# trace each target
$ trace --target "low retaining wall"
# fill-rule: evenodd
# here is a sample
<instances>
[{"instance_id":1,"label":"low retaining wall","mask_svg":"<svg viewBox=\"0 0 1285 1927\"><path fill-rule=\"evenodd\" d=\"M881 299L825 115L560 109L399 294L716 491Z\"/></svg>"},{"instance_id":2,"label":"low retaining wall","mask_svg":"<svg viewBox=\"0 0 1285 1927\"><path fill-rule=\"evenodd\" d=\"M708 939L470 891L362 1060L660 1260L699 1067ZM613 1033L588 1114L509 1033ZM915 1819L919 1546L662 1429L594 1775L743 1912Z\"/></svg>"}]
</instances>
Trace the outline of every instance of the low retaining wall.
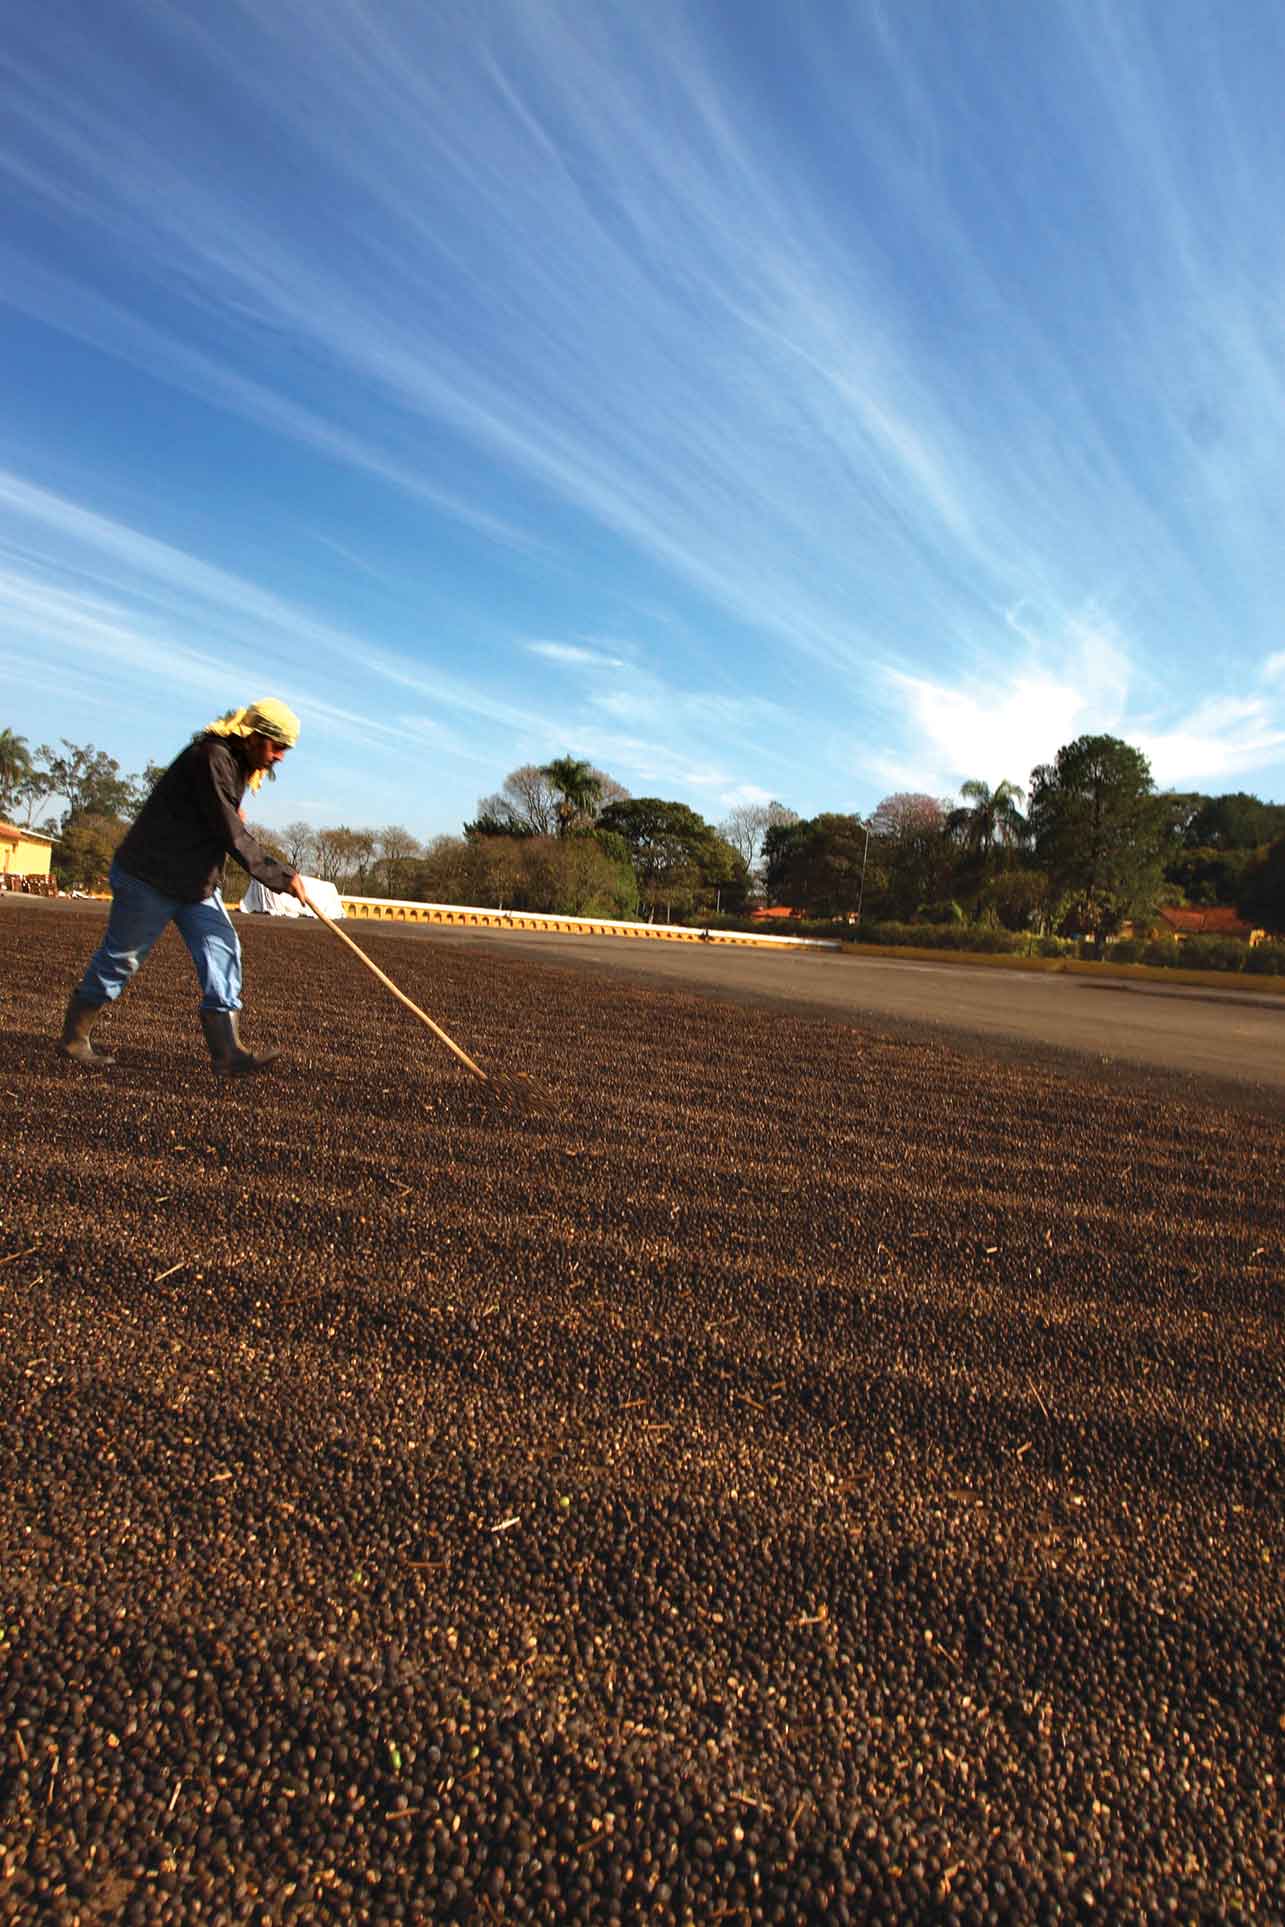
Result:
<instances>
[{"instance_id":1,"label":"low retaining wall","mask_svg":"<svg viewBox=\"0 0 1285 1927\"><path fill-rule=\"evenodd\" d=\"M630 922L611 919L567 916L471 906L447 905L344 895L340 897L346 919L404 922L617 937L646 940L731 945L772 949L806 949L837 950L842 947L839 940L761 935L737 931Z\"/></svg>"}]
</instances>

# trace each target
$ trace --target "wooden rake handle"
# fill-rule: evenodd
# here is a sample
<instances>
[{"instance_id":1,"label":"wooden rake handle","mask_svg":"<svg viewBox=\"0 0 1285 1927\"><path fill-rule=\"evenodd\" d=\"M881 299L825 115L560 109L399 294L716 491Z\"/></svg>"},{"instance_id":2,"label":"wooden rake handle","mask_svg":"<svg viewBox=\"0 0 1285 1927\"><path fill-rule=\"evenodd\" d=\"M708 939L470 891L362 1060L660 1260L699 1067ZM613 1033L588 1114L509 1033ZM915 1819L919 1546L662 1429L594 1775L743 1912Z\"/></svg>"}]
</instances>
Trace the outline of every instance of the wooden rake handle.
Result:
<instances>
[{"instance_id":1,"label":"wooden rake handle","mask_svg":"<svg viewBox=\"0 0 1285 1927\"><path fill-rule=\"evenodd\" d=\"M477 1079L486 1084L492 1082L488 1076L449 1036L441 1027L398 988L392 981L354 941L308 897L305 891L302 896L302 901L315 917L349 948L394 997L434 1034Z\"/></svg>"}]
</instances>

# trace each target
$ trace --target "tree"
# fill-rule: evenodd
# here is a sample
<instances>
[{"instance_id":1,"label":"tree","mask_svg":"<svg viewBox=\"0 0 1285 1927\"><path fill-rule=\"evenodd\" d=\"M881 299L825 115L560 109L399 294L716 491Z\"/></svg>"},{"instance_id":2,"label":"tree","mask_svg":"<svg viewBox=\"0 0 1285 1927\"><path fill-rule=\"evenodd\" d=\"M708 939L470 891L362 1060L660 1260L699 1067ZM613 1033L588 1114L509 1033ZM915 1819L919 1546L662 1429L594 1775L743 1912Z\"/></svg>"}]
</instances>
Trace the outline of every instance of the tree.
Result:
<instances>
[{"instance_id":1,"label":"tree","mask_svg":"<svg viewBox=\"0 0 1285 1927\"><path fill-rule=\"evenodd\" d=\"M557 794L539 765L527 764L514 769L504 780L501 794L502 800L515 816L521 830L534 835L553 835L557 825Z\"/></svg>"},{"instance_id":2,"label":"tree","mask_svg":"<svg viewBox=\"0 0 1285 1927\"><path fill-rule=\"evenodd\" d=\"M328 880L342 883L359 894L364 894L374 865L376 849L376 834L370 829L351 829L345 825L319 834L328 837L327 858L336 865L336 875Z\"/></svg>"},{"instance_id":3,"label":"tree","mask_svg":"<svg viewBox=\"0 0 1285 1927\"><path fill-rule=\"evenodd\" d=\"M18 780L11 793L9 808L16 823L21 816L21 826L25 828L38 828L45 832L55 831L57 827L54 819L46 817L37 822L37 811L52 792L52 783L47 771L33 762L27 773Z\"/></svg>"},{"instance_id":4,"label":"tree","mask_svg":"<svg viewBox=\"0 0 1285 1927\"><path fill-rule=\"evenodd\" d=\"M1285 834L1285 805L1266 803L1248 793L1238 792L1196 799L1199 805L1190 815L1183 828L1182 837L1188 848L1228 851L1251 850L1265 846Z\"/></svg>"},{"instance_id":5,"label":"tree","mask_svg":"<svg viewBox=\"0 0 1285 1927\"><path fill-rule=\"evenodd\" d=\"M509 773L499 791L478 799L476 819L465 825L465 836L541 836L559 833L560 811L566 800L549 774L561 765L553 764L545 766L523 765ZM572 827L584 827L608 802L627 799L630 792L605 772L566 757L562 763L588 770L590 779L598 785L591 802L582 802L578 823Z\"/></svg>"},{"instance_id":6,"label":"tree","mask_svg":"<svg viewBox=\"0 0 1285 1927\"><path fill-rule=\"evenodd\" d=\"M749 871L754 873L764 854L764 840L770 830L789 826L799 821L798 814L775 800L766 804L749 803L736 806L719 826L719 834L739 855Z\"/></svg>"},{"instance_id":7,"label":"tree","mask_svg":"<svg viewBox=\"0 0 1285 1927\"><path fill-rule=\"evenodd\" d=\"M522 873L519 888L512 900L517 907L568 915L627 916L634 908L638 888L629 860L615 839L591 833L554 838L540 838L516 846Z\"/></svg>"},{"instance_id":8,"label":"tree","mask_svg":"<svg viewBox=\"0 0 1285 1927\"><path fill-rule=\"evenodd\" d=\"M1242 916L1248 921L1275 933L1285 933L1285 836L1281 836L1251 864L1243 880L1238 907Z\"/></svg>"},{"instance_id":9,"label":"tree","mask_svg":"<svg viewBox=\"0 0 1285 1927\"><path fill-rule=\"evenodd\" d=\"M601 780L587 761L575 758L567 754L542 767L540 772L554 791L556 798L557 835L565 836L578 826L592 821L597 813L601 795Z\"/></svg>"},{"instance_id":10,"label":"tree","mask_svg":"<svg viewBox=\"0 0 1285 1927\"><path fill-rule=\"evenodd\" d=\"M22 786L33 772L33 764L26 740L7 728L0 728L0 814L6 814L17 805Z\"/></svg>"},{"instance_id":11,"label":"tree","mask_svg":"<svg viewBox=\"0 0 1285 1927\"><path fill-rule=\"evenodd\" d=\"M507 843L511 854L513 847L508 839L471 839L463 837L439 836L430 840L416 868L414 895L420 901L463 904L495 904L499 899L492 891L492 856L495 843Z\"/></svg>"},{"instance_id":12,"label":"tree","mask_svg":"<svg viewBox=\"0 0 1285 1927\"><path fill-rule=\"evenodd\" d=\"M312 826L304 820L295 820L285 825L278 835L286 854L285 860L294 872L305 872L314 855L316 838Z\"/></svg>"},{"instance_id":13,"label":"tree","mask_svg":"<svg viewBox=\"0 0 1285 1927\"><path fill-rule=\"evenodd\" d=\"M312 853L318 879L331 883L337 883L342 875L346 857L346 838L349 833L346 829L323 828L314 833Z\"/></svg>"},{"instance_id":14,"label":"tree","mask_svg":"<svg viewBox=\"0 0 1285 1927\"><path fill-rule=\"evenodd\" d=\"M949 812L944 825L948 832L957 837L983 869L996 848L1005 849L1020 845L1027 827L1018 806L1025 798L1024 790L1004 778L994 789L978 778L962 783L960 792L969 802Z\"/></svg>"},{"instance_id":15,"label":"tree","mask_svg":"<svg viewBox=\"0 0 1285 1927\"><path fill-rule=\"evenodd\" d=\"M390 896L404 895L410 884L413 866L422 853L420 842L402 825L387 825L378 831L376 840L378 853L375 867L378 884Z\"/></svg>"},{"instance_id":16,"label":"tree","mask_svg":"<svg viewBox=\"0 0 1285 1927\"><path fill-rule=\"evenodd\" d=\"M859 815L823 812L813 819L773 826L767 834L767 889L773 901L784 903L815 918L838 917L856 913L861 903L868 850L868 832Z\"/></svg>"},{"instance_id":17,"label":"tree","mask_svg":"<svg viewBox=\"0 0 1285 1927\"><path fill-rule=\"evenodd\" d=\"M118 761L92 745L78 746L62 738L64 754L58 755L43 744L37 753L43 764L48 781L47 794L62 797L67 806L62 819L63 828L83 813L115 818L132 818L145 799L146 789L137 777L122 775Z\"/></svg>"},{"instance_id":18,"label":"tree","mask_svg":"<svg viewBox=\"0 0 1285 1927\"><path fill-rule=\"evenodd\" d=\"M922 793L897 792L882 799L869 819L872 841L871 859L879 873L877 889L867 877L867 909L898 919L912 917L923 904L941 901L949 896L954 867L953 853L945 833L948 811L942 801Z\"/></svg>"},{"instance_id":19,"label":"tree","mask_svg":"<svg viewBox=\"0 0 1285 1927\"><path fill-rule=\"evenodd\" d=\"M1240 848L1192 847L1182 845L1171 855L1164 868L1165 881L1176 887L1180 900L1192 905L1233 905L1238 902L1248 874L1263 852Z\"/></svg>"},{"instance_id":20,"label":"tree","mask_svg":"<svg viewBox=\"0 0 1285 1927\"><path fill-rule=\"evenodd\" d=\"M1039 766L1031 775L1029 820L1038 861L1046 870L1068 926L1092 935L1098 943L1115 932L1126 918L1149 917L1160 892L1169 818L1164 800L1156 795L1148 761L1141 751L1110 735L1085 735L1059 750L1053 764Z\"/></svg>"},{"instance_id":21,"label":"tree","mask_svg":"<svg viewBox=\"0 0 1285 1927\"><path fill-rule=\"evenodd\" d=\"M52 864L62 886L68 889L104 889L115 852L128 826L118 818L83 810L67 822L52 852Z\"/></svg>"},{"instance_id":22,"label":"tree","mask_svg":"<svg viewBox=\"0 0 1285 1927\"><path fill-rule=\"evenodd\" d=\"M249 832L266 852L283 865L288 862L287 852L280 832L259 823L251 821L246 826Z\"/></svg>"},{"instance_id":23,"label":"tree","mask_svg":"<svg viewBox=\"0 0 1285 1927\"><path fill-rule=\"evenodd\" d=\"M628 850L643 902L651 908L682 916L700 908L731 908L743 902L748 888L748 872L741 856L689 806L656 798L618 800L605 807L598 820L598 830L620 837Z\"/></svg>"},{"instance_id":24,"label":"tree","mask_svg":"<svg viewBox=\"0 0 1285 1927\"><path fill-rule=\"evenodd\" d=\"M1039 927L1049 894L1049 879L1043 871L1026 867L1001 869L987 881L981 893L980 906L984 916L988 913L1006 929L1018 931Z\"/></svg>"}]
</instances>

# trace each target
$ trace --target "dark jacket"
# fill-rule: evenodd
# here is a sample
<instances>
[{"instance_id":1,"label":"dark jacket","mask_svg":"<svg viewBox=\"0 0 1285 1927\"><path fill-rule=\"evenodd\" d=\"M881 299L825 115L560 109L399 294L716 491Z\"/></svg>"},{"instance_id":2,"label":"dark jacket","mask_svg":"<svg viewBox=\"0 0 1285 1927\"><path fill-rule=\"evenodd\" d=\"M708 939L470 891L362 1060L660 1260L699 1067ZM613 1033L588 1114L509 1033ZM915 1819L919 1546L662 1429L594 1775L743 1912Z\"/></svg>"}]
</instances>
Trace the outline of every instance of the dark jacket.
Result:
<instances>
[{"instance_id":1,"label":"dark jacket","mask_svg":"<svg viewBox=\"0 0 1285 1927\"><path fill-rule=\"evenodd\" d=\"M172 898L193 902L204 900L222 885L224 858L230 854L250 875L274 892L288 891L293 872L266 853L238 814L250 772L241 739L205 736L188 746L163 773L116 852L115 860L126 872Z\"/></svg>"}]
</instances>

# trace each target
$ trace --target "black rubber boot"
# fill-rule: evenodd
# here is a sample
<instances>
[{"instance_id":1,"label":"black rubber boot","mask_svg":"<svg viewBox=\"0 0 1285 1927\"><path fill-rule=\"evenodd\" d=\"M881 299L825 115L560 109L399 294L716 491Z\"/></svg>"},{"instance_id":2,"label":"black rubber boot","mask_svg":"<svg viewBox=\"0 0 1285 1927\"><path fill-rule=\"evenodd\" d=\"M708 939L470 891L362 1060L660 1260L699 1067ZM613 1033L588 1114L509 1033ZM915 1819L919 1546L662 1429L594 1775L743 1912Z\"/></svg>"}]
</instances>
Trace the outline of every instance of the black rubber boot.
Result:
<instances>
[{"instance_id":1,"label":"black rubber boot","mask_svg":"<svg viewBox=\"0 0 1285 1927\"><path fill-rule=\"evenodd\" d=\"M84 1001L73 992L66 1011L60 1045L63 1054L81 1064L98 1068L109 1068L116 1062L113 1056L93 1049L89 1036L102 1007Z\"/></svg>"},{"instance_id":2,"label":"black rubber boot","mask_svg":"<svg viewBox=\"0 0 1285 1927\"><path fill-rule=\"evenodd\" d=\"M247 1049L240 1043L238 1013L230 1011L202 1011L200 1017L215 1072L221 1075L241 1075L268 1069L280 1054L277 1049L255 1052Z\"/></svg>"}]
</instances>

